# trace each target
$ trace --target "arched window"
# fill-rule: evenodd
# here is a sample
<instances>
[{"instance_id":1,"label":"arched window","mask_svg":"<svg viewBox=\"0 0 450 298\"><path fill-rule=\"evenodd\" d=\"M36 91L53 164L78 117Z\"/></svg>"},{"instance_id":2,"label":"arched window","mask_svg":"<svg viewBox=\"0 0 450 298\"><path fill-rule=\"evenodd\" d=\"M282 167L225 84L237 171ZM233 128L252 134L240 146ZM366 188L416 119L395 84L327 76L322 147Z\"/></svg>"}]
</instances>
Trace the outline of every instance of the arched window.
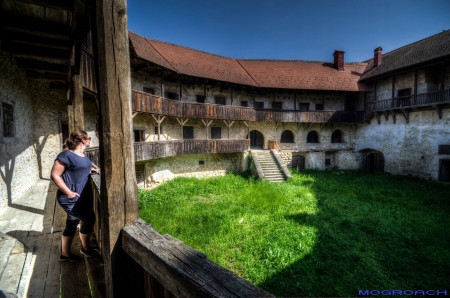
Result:
<instances>
[{"instance_id":1,"label":"arched window","mask_svg":"<svg viewBox=\"0 0 450 298\"><path fill-rule=\"evenodd\" d=\"M289 130L284 130L281 136L281 143L294 143L294 137L293 133Z\"/></svg>"},{"instance_id":2,"label":"arched window","mask_svg":"<svg viewBox=\"0 0 450 298\"><path fill-rule=\"evenodd\" d=\"M335 130L332 134L331 139L331 143L342 143L342 135L341 131L337 130Z\"/></svg>"},{"instance_id":3,"label":"arched window","mask_svg":"<svg viewBox=\"0 0 450 298\"><path fill-rule=\"evenodd\" d=\"M318 135L316 131L310 131L307 136L307 143L319 143L319 140Z\"/></svg>"}]
</instances>

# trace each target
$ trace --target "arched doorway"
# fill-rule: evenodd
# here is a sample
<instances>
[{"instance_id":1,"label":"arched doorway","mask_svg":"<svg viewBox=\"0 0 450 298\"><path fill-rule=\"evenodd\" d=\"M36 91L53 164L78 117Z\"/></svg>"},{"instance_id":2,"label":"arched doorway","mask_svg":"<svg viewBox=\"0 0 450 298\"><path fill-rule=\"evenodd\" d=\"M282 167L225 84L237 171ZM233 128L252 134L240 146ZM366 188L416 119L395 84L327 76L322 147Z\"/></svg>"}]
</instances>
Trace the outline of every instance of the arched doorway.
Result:
<instances>
[{"instance_id":1,"label":"arched doorway","mask_svg":"<svg viewBox=\"0 0 450 298\"><path fill-rule=\"evenodd\" d=\"M263 149L264 145L264 137L262 133L256 130L252 130L251 132L250 130L250 148L253 149Z\"/></svg>"},{"instance_id":2,"label":"arched doorway","mask_svg":"<svg viewBox=\"0 0 450 298\"><path fill-rule=\"evenodd\" d=\"M365 171L368 173L373 173L384 172L384 158L382 154L377 152L373 152L366 155Z\"/></svg>"}]
</instances>

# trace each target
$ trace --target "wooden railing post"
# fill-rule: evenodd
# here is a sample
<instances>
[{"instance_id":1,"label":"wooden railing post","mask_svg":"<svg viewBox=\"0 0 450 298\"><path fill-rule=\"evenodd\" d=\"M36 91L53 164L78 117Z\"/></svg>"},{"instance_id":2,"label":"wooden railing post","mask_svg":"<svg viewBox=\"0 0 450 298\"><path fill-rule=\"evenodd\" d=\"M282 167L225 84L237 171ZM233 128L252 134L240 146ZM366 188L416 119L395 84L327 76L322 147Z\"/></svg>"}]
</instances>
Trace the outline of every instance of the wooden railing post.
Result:
<instances>
[{"instance_id":1,"label":"wooden railing post","mask_svg":"<svg viewBox=\"0 0 450 298\"><path fill-rule=\"evenodd\" d=\"M132 223L139 217L137 197L137 188L134 170L134 160L132 146L131 92L129 50L128 45L127 11L126 0L97 0L95 6L96 22L95 43L98 68L100 108L99 127L101 187L102 229L102 255L105 267L106 290L108 297L136 297L137 285L142 282L139 277L139 270L131 270L126 260L126 254L122 251L120 233L122 228ZM135 280L134 285L131 280Z\"/></svg>"}]
</instances>

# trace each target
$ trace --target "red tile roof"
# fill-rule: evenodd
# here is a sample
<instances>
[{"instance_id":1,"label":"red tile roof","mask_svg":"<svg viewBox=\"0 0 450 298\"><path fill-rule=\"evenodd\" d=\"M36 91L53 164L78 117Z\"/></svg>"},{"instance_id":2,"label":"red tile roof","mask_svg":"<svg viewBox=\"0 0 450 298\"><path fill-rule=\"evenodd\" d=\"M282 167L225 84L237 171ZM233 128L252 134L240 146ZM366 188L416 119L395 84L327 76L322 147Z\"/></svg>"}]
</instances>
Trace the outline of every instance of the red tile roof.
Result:
<instances>
[{"instance_id":1,"label":"red tile roof","mask_svg":"<svg viewBox=\"0 0 450 298\"><path fill-rule=\"evenodd\" d=\"M273 60L246 60L238 59L239 63L244 67L260 87L292 89L319 90L356 91L369 91L365 85L358 82L359 78L366 67L366 63L350 63L344 64L344 71L338 71L332 62L293 61Z\"/></svg>"},{"instance_id":2,"label":"red tile roof","mask_svg":"<svg viewBox=\"0 0 450 298\"><path fill-rule=\"evenodd\" d=\"M331 62L323 62L268 60L249 60L228 58L181 46L154 40L142 37L130 31L130 43L137 56L151 62L181 74L257 87L291 89L327 90L348 91L370 91L366 86L358 81L368 63L348 63L344 65L344 71L338 71Z\"/></svg>"}]
</instances>

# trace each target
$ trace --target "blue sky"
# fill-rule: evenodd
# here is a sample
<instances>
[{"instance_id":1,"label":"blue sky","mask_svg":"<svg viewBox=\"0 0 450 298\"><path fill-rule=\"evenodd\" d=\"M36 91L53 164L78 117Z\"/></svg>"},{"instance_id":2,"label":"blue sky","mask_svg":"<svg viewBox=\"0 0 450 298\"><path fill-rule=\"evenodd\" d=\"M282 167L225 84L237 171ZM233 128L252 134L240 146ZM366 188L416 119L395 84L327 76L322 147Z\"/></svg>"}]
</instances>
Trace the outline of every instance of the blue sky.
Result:
<instances>
[{"instance_id":1,"label":"blue sky","mask_svg":"<svg viewBox=\"0 0 450 298\"><path fill-rule=\"evenodd\" d=\"M128 22L129 30L146 37L172 43L232 58L332 61L334 49L345 50L345 62L360 62L373 57L373 50L381 45L384 53L424 38L450 29L450 0L335 0L158 0L148 1L128 0Z\"/></svg>"}]
</instances>

